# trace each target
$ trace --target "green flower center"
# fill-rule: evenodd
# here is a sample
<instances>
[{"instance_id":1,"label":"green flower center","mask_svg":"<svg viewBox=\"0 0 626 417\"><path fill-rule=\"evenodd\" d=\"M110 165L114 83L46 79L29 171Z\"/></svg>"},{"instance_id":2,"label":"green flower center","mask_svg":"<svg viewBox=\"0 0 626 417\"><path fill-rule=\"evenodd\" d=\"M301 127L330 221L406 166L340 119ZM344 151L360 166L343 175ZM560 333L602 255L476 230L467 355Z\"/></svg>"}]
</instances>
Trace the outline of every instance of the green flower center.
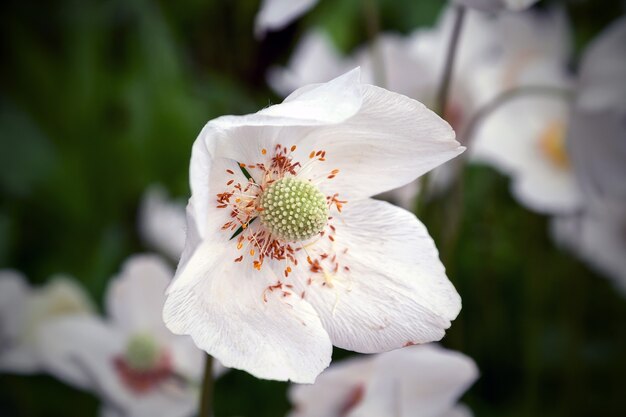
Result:
<instances>
[{"instance_id":1,"label":"green flower center","mask_svg":"<svg viewBox=\"0 0 626 417\"><path fill-rule=\"evenodd\" d=\"M155 368L159 362L161 350L155 338L147 334L140 333L131 337L127 344L124 358L130 368L137 371L147 371Z\"/></svg>"},{"instance_id":2,"label":"green flower center","mask_svg":"<svg viewBox=\"0 0 626 417\"><path fill-rule=\"evenodd\" d=\"M262 209L260 217L264 226L280 239L286 241L301 241L311 238L323 230L327 222L328 216L328 208L324 194L310 182L292 177L286 177L273 182L260 198L260 205Z\"/></svg>"}]
</instances>

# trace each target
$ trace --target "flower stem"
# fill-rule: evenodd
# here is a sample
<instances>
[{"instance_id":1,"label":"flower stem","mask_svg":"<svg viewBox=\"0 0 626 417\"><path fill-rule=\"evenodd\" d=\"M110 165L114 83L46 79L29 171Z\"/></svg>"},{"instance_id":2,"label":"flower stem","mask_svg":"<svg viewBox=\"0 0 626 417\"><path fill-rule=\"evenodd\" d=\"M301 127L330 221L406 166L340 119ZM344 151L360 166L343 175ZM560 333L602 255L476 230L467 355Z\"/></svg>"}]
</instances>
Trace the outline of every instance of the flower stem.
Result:
<instances>
[{"instance_id":1,"label":"flower stem","mask_svg":"<svg viewBox=\"0 0 626 417\"><path fill-rule=\"evenodd\" d=\"M436 99L435 110L441 117L444 117L445 110L447 103L454 67L455 60L457 53L463 24L466 12L465 6L459 5L456 8L455 20L453 25L453 29L446 53L444 68ZM431 174L427 173L421 177L421 189L416 212L418 216L422 215L425 209L430 181Z\"/></svg>"},{"instance_id":2,"label":"flower stem","mask_svg":"<svg viewBox=\"0 0 626 417\"><path fill-rule=\"evenodd\" d=\"M461 143L465 146L469 146L474 135L481 122L488 118L492 113L503 105L512 100L520 97L531 96L541 96L559 99L569 99L572 93L569 89L561 87L551 86L521 86L503 92L479 109L470 120L461 135ZM462 212L464 178L460 171L453 176L456 180L452 185L452 211L448 216L448 230L444 232L444 241L442 245L442 258L448 261L456 247L460 232L460 228L463 220L463 210ZM467 153L456 161L452 168L459 170L463 169L463 163L467 158Z\"/></svg>"},{"instance_id":3,"label":"flower stem","mask_svg":"<svg viewBox=\"0 0 626 417\"><path fill-rule=\"evenodd\" d=\"M374 84L382 88L386 88L386 78L384 61L378 35L380 31L379 16L379 12L376 0L369 0L364 2L363 3L363 12L368 40L368 47L372 58L373 70Z\"/></svg>"},{"instance_id":4,"label":"flower stem","mask_svg":"<svg viewBox=\"0 0 626 417\"><path fill-rule=\"evenodd\" d=\"M436 108L437 112L442 116L444 115L449 93L454 67L455 59L457 54L457 50L459 45L460 37L466 12L465 6L460 5L456 7L455 22L454 20L453 29L447 50L442 78L440 83L437 97Z\"/></svg>"},{"instance_id":5,"label":"flower stem","mask_svg":"<svg viewBox=\"0 0 626 417\"><path fill-rule=\"evenodd\" d=\"M207 354L206 357L204 375L202 387L199 417L213 417L213 394L214 388L213 365L213 357Z\"/></svg>"}]
</instances>

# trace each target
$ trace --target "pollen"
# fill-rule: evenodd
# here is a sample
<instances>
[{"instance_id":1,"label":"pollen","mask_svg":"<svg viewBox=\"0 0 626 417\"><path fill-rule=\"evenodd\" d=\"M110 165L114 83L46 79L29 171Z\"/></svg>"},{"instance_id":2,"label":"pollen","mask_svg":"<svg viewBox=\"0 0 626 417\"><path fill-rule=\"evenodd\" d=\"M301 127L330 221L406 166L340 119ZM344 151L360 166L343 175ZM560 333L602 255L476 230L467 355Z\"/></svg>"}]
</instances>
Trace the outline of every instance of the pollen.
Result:
<instances>
[{"instance_id":1,"label":"pollen","mask_svg":"<svg viewBox=\"0 0 626 417\"><path fill-rule=\"evenodd\" d=\"M553 122L548 124L539 137L539 146L542 153L550 162L554 167L561 169L567 169L570 165L565 144L565 126L559 122Z\"/></svg>"},{"instance_id":2,"label":"pollen","mask_svg":"<svg viewBox=\"0 0 626 417\"><path fill-rule=\"evenodd\" d=\"M284 177L272 183L261 196L259 204L262 209L260 216L262 224L275 236L280 240L294 242L306 240L320 233L326 225L328 216L328 206L325 197L318 188L308 181L303 180L293 177Z\"/></svg>"}]
</instances>

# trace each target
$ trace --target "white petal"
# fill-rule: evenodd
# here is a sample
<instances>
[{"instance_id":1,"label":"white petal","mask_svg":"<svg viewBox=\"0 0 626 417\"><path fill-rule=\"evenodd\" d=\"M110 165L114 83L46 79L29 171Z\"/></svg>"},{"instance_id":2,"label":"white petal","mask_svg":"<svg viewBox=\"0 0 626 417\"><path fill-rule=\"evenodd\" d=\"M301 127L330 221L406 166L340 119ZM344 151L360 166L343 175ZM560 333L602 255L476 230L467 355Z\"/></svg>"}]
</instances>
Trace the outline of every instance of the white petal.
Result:
<instances>
[{"instance_id":1,"label":"white petal","mask_svg":"<svg viewBox=\"0 0 626 417\"><path fill-rule=\"evenodd\" d=\"M626 227L626 215L599 206L580 216L556 217L551 224L552 236L558 244L574 253L594 269L606 275L612 279L616 287L626 296L626 289L626 239L623 234Z\"/></svg>"},{"instance_id":2,"label":"white petal","mask_svg":"<svg viewBox=\"0 0 626 417\"><path fill-rule=\"evenodd\" d=\"M3 350L0 354L0 373L25 374L33 374L41 371L41 367L39 361L37 351L34 347L27 344L19 344L3 348Z\"/></svg>"},{"instance_id":3,"label":"white petal","mask_svg":"<svg viewBox=\"0 0 626 417\"><path fill-rule=\"evenodd\" d=\"M41 348L40 354L43 367L54 376L76 387L100 393L111 390L118 391L122 389L114 372L113 363L115 356L123 352L124 342L122 334L118 332L98 318L91 316L76 316L56 319L42 325L38 333L38 338Z\"/></svg>"},{"instance_id":4,"label":"white petal","mask_svg":"<svg viewBox=\"0 0 626 417\"><path fill-rule=\"evenodd\" d=\"M565 126L568 121L568 106L558 100L542 98L524 98L504 105L493 113L477 133L471 151L473 160L486 163L513 177L512 190L515 197L525 206L535 211L548 214L572 212L578 210L582 202L580 190L574 177L574 173L570 166L560 166L547 155L541 142L548 131L555 125Z\"/></svg>"},{"instance_id":5,"label":"white petal","mask_svg":"<svg viewBox=\"0 0 626 417\"><path fill-rule=\"evenodd\" d=\"M579 106L588 110L598 110L610 108L626 111L626 84L623 80L626 76L626 61L624 57L624 46L626 42L626 17L621 17L608 27L588 46L581 60L579 93L578 102Z\"/></svg>"},{"instance_id":6,"label":"white petal","mask_svg":"<svg viewBox=\"0 0 626 417\"><path fill-rule=\"evenodd\" d=\"M313 385L292 385L288 394L290 402L295 406L288 417L340 417L343 410L350 406L350 402L355 400L355 396L359 391L364 392L366 386L371 378L374 371L375 356L362 356L341 361L333 365L321 374Z\"/></svg>"},{"instance_id":7,"label":"white petal","mask_svg":"<svg viewBox=\"0 0 626 417\"><path fill-rule=\"evenodd\" d=\"M3 271L0 306L0 311L2 319L0 323L0 335L6 344L0 357L0 369L10 372L21 373L32 373L40 370L40 366L38 352L40 347L37 341L37 335L40 328L50 321L62 316L83 315L90 314L94 308L85 291L74 281L68 278L59 276L53 278L45 286L31 290L22 277L11 271Z\"/></svg>"},{"instance_id":8,"label":"white petal","mask_svg":"<svg viewBox=\"0 0 626 417\"><path fill-rule=\"evenodd\" d=\"M91 391L100 397L105 405L104 411L111 415L121 415L131 417L149 417L157 415L163 415L175 417L187 417L193 415L198 402L195 390L188 388L182 388L165 381L153 391L137 394L127 388L115 369L114 360L123 352L126 340L123 334L100 320L93 318L64 318L50 324L41 332L42 342L47 347L42 354L46 368L57 377L71 384Z\"/></svg>"},{"instance_id":9,"label":"white petal","mask_svg":"<svg viewBox=\"0 0 626 417\"><path fill-rule=\"evenodd\" d=\"M204 373L204 369L206 353L197 347L189 336L177 336L172 337L168 347L172 355L173 365L179 374L183 375L199 384L202 380ZM213 372L215 377L221 376L226 370L220 362L214 359Z\"/></svg>"},{"instance_id":10,"label":"white petal","mask_svg":"<svg viewBox=\"0 0 626 417\"><path fill-rule=\"evenodd\" d=\"M263 0L261 7L255 19L255 34L257 38L262 38L267 31L273 31L282 29L294 20L314 6L318 0Z\"/></svg>"},{"instance_id":11,"label":"white petal","mask_svg":"<svg viewBox=\"0 0 626 417\"><path fill-rule=\"evenodd\" d=\"M164 311L164 319L169 329L175 333L191 335L197 346L215 357L227 367L242 369L259 378L282 380L310 383L330 362L332 347L317 315L310 305L295 295L283 296L283 291L269 291L268 287L277 281L267 266L256 272L247 260L241 263L232 262L237 254L227 251L224 245L203 243L180 272L169 289Z\"/></svg>"},{"instance_id":12,"label":"white petal","mask_svg":"<svg viewBox=\"0 0 626 417\"><path fill-rule=\"evenodd\" d=\"M318 312L335 346L364 353L374 353L398 348L410 343L424 343L441 339L452 321L459 313L461 306L460 297L446 276L433 242L425 228L413 214L384 202L375 200L361 200L347 204L336 226L336 234L334 242L324 238L309 246L306 251L313 258L336 254L338 266L336 272L332 264L321 262L325 269L325 274L316 274L311 284L302 283L300 290L306 292L305 299L309 301ZM300 263L307 266L306 260L302 259Z\"/></svg>"},{"instance_id":13,"label":"white petal","mask_svg":"<svg viewBox=\"0 0 626 417\"><path fill-rule=\"evenodd\" d=\"M364 400L350 413L348 417L374 417L389 414L393 409L398 417L411 417L417 415L421 417L438 417L452 408L459 398L478 377L478 370L473 360L460 353L444 349L434 345L410 347L379 355L376 360L376 372L367 388Z\"/></svg>"},{"instance_id":14,"label":"white petal","mask_svg":"<svg viewBox=\"0 0 626 417\"><path fill-rule=\"evenodd\" d=\"M247 126L258 126L262 127L273 126L316 126L339 123L354 115L361 106L363 97L360 81L360 69L356 68L326 83L308 85L300 88L292 93L280 104L270 106L250 115L238 116L223 116L209 122L220 128L225 129ZM253 140L256 138L248 138L248 143ZM237 159L235 156L221 155Z\"/></svg>"},{"instance_id":15,"label":"white petal","mask_svg":"<svg viewBox=\"0 0 626 417\"><path fill-rule=\"evenodd\" d=\"M15 343L18 337L23 317L23 312L22 308L29 293L29 286L25 278L21 273L11 270L0 270L0 333L3 343Z\"/></svg>"},{"instance_id":16,"label":"white petal","mask_svg":"<svg viewBox=\"0 0 626 417\"><path fill-rule=\"evenodd\" d=\"M168 200L166 191L161 186L151 186L144 194L139 214L139 231L142 238L148 245L166 255L174 261L178 261L182 252L184 247L186 226L185 219L185 208L183 203Z\"/></svg>"},{"instance_id":17,"label":"white petal","mask_svg":"<svg viewBox=\"0 0 626 417\"><path fill-rule=\"evenodd\" d=\"M187 233L184 252L190 247L194 249L199 240L210 236L206 235L210 229L213 233L220 228L226 214L223 210L219 212L215 207L216 196L212 193L211 184L225 177L226 172L221 170L217 176L218 168L213 166L217 138L224 135L223 131L209 122L202 130L193 145L190 166L190 184L192 196L187 207ZM189 257L188 253L182 253L181 258ZM212 239L218 236L211 236Z\"/></svg>"},{"instance_id":18,"label":"white petal","mask_svg":"<svg viewBox=\"0 0 626 417\"><path fill-rule=\"evenodd\" d=\"M169 334L161 319L163 306L165 298L165 291L173 275L173 271L162 259L155 255L135 255L128 259L123 265L121 273L113 279L109 285L106 296L107 311L115 325L128 334L147 331L159 334L163 337Z\"/></svg>"},{"instance_id":19,"label":"white petal","mask_svg":"<svg viewBox=\"0 0 626 417\"><path fill-rule=\"evenodd\" d=\"M213 157L223 157L249 164L267 161L271 156L262 156L262 149L271 151L277 142L285 146L298 145L298 150L293 153L295 162L307 163L310 151L327 150L326 162L310 165L304 176L325 178L331 170L338 168L341 172L328 188L332 193L339 192L343 197L352 198L374 195L404 185L422 174L461 153L463 149L454 139L454 133L448 124L420 103L403 96L376 87L359 84L357 70L348 73L326 84L304 87L288 97L283 104L272 106L253 115L221 117L210 122L207 134L198 139L215 146ZM192 190L199 190L203 183L206 187L208 169L203 169L198 180L194 172L195 146L192 161ZM197 165L205 167L211 163L205 162ZM211 155L211 151L205 151L203 155Z\"/></svg>"},{"instance_id":20,"label":"white petal","mask_svg":"<svg viewBox=\"0 0 626 417\"><path fill-rule=\"evenodd\" d=\"M100 410L100 417L125 417L121 412L121 411L116 408L112 408L111 406L104 405Z\"/></svg>"},{"instance_id":21,"label":"white petal","mask_svg":"<svg viewBox=\"0 0 626 417\"><path fill-rule=\"evenodd\" d=\"M626 150L626 141L623 134L626 130L626 111L612 110L587 110L579 106L574 110L567 137L567 144L577 179L586 196L595 199L604 199L622 201L626 200Z\"/></svg>"},{"instance_id":22,"label":"white petal","mask_svg":"<svg viewBox=\"0 0 626 417\"><path fill-rule=\"evenodd\" d=\"M571 170L565 170L553 169L549 164L542 164L539 159L534 161L528 160L529 164L525 167L526 171L518 176L514 181L512 190L515 197L525 206L535 211L546 214L571 213L579 209L582 201L580 191Z\"/></svg>"},{"instance_id":23,"label":"white petal","mask_svg":"<svg viewBox=\"0 0 626 417\"><path fill-rule=\"evenodd\" d=\"M326 150L326 162L313 164L305 176L322 179L321 189L331 195L337 192L340 196L349 200L371 196L399 187L408 183L437 166L458 155L464 150L455 140L454 132L447 123L419 102L374 86L363 85L363 103L358 113L342 123L312 130L300 144L301 152L305 154L312 150ZM332 169L338 169L339 173L333 180L326 180L326 176Z\"/></svg>"}]
</instances>

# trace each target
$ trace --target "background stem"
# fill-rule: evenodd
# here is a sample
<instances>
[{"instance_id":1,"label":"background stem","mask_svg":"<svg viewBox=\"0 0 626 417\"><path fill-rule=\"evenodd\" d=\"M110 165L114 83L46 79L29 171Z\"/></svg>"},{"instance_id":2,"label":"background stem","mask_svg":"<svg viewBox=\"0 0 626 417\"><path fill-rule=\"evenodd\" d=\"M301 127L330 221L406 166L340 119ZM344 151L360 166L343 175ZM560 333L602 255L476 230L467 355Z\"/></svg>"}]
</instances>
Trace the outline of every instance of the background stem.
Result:
<instances>
[{"instance_id":1,"label":"background stem","mask_svg":"<svg viewBox=\"0 0 626 417\"><path fill-rule=\"evenodd\" d=\"M466 8L460 5L456 7L456 12L453 30L447 49L443 73L437 97L436 108L437 111L443 118L448 97L454 68L454 64L459 44L460 36L466 12Z\"/></svg>"}]
</instances>

